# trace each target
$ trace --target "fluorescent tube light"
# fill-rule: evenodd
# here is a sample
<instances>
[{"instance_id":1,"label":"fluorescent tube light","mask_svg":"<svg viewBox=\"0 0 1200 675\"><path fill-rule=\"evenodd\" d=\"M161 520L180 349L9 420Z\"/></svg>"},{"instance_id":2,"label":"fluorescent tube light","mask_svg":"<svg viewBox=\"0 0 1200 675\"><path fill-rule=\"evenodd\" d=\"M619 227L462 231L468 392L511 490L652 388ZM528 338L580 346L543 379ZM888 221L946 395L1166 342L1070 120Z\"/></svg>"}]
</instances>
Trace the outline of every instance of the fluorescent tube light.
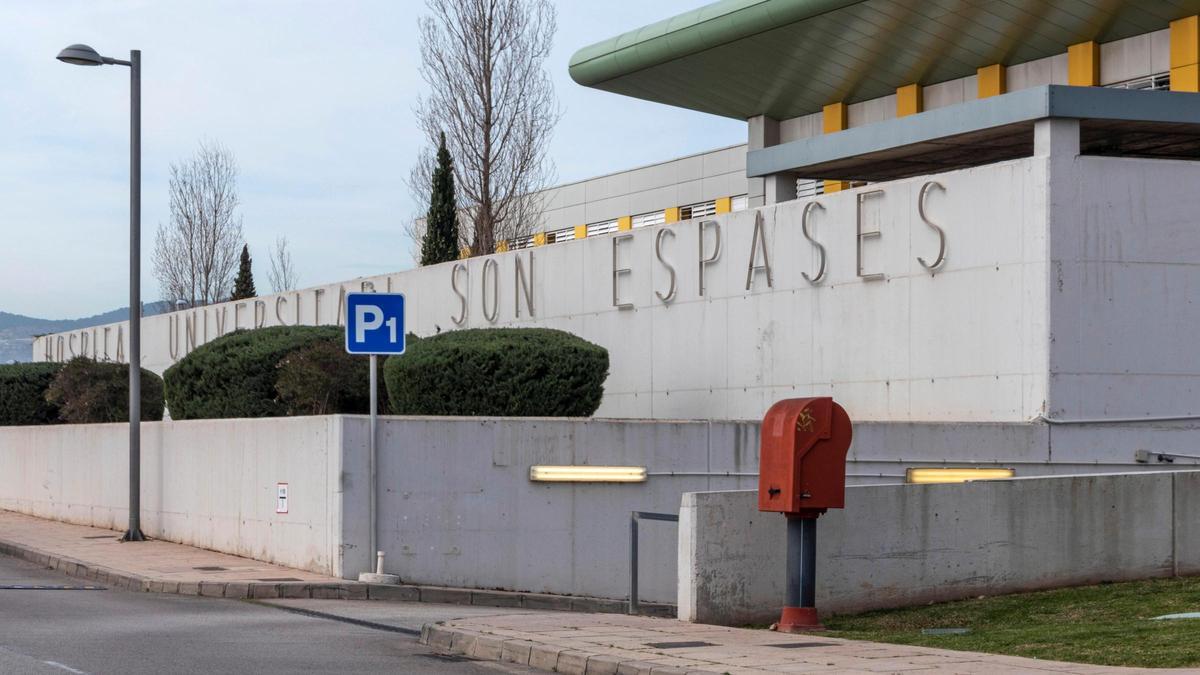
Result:
<instances>
[{"instance_id":1,"label":"fluorescent tube light","mask_svg":"<svg viewBox=\"0 0 1200 675\"><path fill-rule=\"evenodd\" d=\"M960 468L946 467L944 468L910 468L906 470L906 482L914 484L949 483L959 483L976 480L987 480L1011 478L1016 474L1012 468Z\"/></svg>"},{"instance_id":2,"label":"fluorescent tube light","mask_svg":"<svg viewBox=\"0 0 1200 675\"><path fill-rule=\"evenodd\" d=\"M646 482L646 468L634 466L540 466L536 465L530 467L530 480L536 482L576 482L621 483Z\"/></svg>"}]
</instances>

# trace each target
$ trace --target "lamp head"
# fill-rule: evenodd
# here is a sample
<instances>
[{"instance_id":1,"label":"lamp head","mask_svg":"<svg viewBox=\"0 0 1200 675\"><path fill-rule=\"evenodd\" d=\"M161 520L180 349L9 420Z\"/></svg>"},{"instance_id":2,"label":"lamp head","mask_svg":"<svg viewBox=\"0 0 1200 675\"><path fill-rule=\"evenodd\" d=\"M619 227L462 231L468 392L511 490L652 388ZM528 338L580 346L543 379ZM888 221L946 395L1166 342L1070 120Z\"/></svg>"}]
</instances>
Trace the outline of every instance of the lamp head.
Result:
<instances>
[{"instance_id":1,"label":"lamp head","mask_svg":"<svg viewBox=\"0 0 1200 675\"><path fill-rule=\"evenodd\" d=\"M57 59L63 62L76 65L89 66L97 66L102 65L106 62L94 49L89 46L81 44L75 44L67 47L58 54Z\"/></svg>"}]
</instances>

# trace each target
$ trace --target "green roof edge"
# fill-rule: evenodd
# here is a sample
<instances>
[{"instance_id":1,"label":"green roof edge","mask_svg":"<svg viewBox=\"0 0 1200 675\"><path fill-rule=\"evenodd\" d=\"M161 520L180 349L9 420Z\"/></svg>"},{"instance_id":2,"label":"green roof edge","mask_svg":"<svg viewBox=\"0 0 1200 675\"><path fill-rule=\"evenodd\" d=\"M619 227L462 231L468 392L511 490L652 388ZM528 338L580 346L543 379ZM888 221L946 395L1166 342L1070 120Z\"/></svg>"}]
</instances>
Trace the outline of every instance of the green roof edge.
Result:
<instances>
[{"instance_id":1,"label":"green roof edge","mask_svg":"<svg viewBox=\"0 0 1200 675\"><path fill-rule=\"evenodd\" d=\"M568 68L571 78L580 85L592 87L610 80L739 39L860 3L866 0L722 0L585 47L577 51L570 60Z\"/></svg>"}]
</instances>

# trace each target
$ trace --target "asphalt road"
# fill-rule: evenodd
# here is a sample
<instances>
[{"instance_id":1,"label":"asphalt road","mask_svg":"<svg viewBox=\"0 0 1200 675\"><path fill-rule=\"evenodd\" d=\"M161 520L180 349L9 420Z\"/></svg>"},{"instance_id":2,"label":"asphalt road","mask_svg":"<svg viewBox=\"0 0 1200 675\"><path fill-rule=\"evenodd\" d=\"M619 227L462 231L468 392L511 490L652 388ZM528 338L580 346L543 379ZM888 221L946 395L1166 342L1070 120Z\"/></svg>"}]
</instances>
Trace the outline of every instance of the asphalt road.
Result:
<instances>
[{"instance_id":1,"label":"asphalt road","mask_svg":"<svg viewBox=\"0 0 1200 675\"><path fill-rule=\"evenodd\" d=\"M262 603L109 590L23 589L12 586L35 585L78 587L91 583L0 555L0 675L20 674L270 673L532 673L526 668L438 655L421 646L413 634L424 622L489 610L401 603L334 601L281 602L281 608Z\"/></svg>"}]
</instances>

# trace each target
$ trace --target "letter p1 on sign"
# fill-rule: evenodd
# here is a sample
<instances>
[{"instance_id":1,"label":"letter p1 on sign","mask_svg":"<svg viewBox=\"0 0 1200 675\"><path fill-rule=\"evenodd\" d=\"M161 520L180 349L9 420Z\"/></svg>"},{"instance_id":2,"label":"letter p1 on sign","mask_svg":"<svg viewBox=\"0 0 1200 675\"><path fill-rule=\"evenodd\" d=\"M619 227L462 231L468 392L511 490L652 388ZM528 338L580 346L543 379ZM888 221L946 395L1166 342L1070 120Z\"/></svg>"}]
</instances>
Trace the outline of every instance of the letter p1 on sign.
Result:
<instances>
[{"instance_id":1,"label":"letter p1 on sign","mask_svg":"<svg viewBox=\"0 0 1200 675\"><path fill-rule=\"evenodd\" d=\"M402 293L350 293L346 295L345 338L345 350L351 354L402 354L405 350L405 299Z\"/></svg>"}]
</instances>

